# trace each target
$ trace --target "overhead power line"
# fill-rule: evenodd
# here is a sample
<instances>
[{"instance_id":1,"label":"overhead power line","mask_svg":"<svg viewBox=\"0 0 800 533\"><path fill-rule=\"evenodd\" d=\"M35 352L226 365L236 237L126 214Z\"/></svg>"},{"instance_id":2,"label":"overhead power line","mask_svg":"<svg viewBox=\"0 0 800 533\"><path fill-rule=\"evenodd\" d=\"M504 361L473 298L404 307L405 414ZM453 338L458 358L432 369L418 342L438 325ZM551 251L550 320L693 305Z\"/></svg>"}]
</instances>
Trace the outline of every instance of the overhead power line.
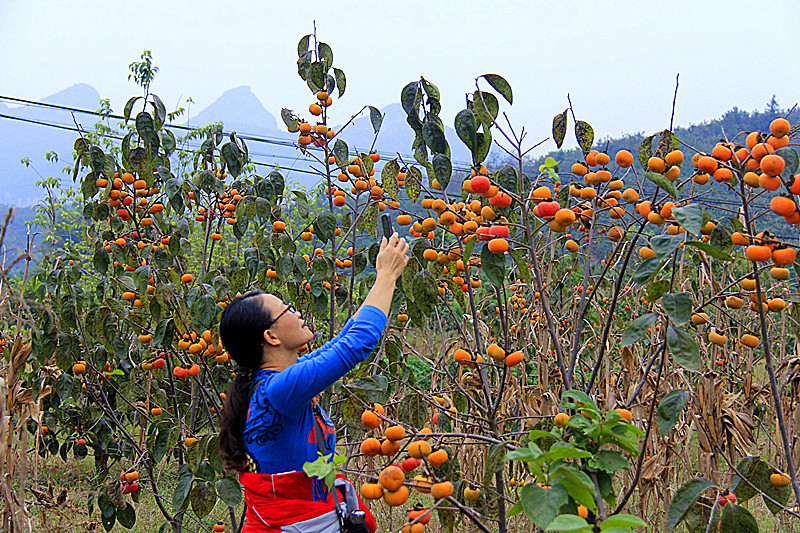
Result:
<instances>
[{"instance_id":1,"label":"overhead power line","mask_svg":"<svg viewBox=\"0 0 800 533\"><path fill-rule=\"evenodd\" d=\"M0 114L0 118L18 121L46 127L65 130L80 133L85 133L85 130L78 128L74 126L47 122L26 118ZM291 168L264 162L253 160L251 159L251 163L262 166L267 166L289 170L296 172L318 175L318 173L310 170L305 169ZM288 159L291 161L306 161L303 157L292 157L276 154L254 153L254 155L282 159ZM122 136L108 134L92 133L100 137L122 141ZM198 145L193 148L199 148Z\"/></svg>"},{"instance_id":2,"label":"overhead power line","mask_svg":"<svg viewBox=\"0 0 800 533\"><path fill-rule=\"evenodd\" d=\"M0 100L35 106L79 113L124 121L125 117L120 115L100 113L101 112L42 102L38 102L30 100L2 95L0 95ZM290 140L273 137L237 132L236 136L246 141L257 142L293 148L297 148L297 144ZM470 169L471 164L463 161L451 161L454 170L468 172ZM188 131L194 131L199 128L196 128L174 124L169 124L170 128ZM407 154L400 154L403 159L409 161L414 161L413 155ZM397 154L379 153L383 157L391 159ZM307 150L318 151L322 152L322 148L311 147L307 147ZM358 155L357 151L351 150L350 153L354 155ZM3 118L17 118L3 115ZM230 134L230 131L223 131L223 134Z\"/></svg>"}]
</instances>

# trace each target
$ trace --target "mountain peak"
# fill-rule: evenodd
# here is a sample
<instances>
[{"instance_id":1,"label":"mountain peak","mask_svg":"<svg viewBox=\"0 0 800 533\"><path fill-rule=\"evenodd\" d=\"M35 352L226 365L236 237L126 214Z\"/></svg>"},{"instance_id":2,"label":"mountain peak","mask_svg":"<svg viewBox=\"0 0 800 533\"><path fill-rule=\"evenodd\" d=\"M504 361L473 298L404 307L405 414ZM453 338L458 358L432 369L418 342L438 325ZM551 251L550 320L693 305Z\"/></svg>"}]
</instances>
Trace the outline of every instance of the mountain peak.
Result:
<instances>
[{"instance_id":1,"label":"mountain peak","mask_svg":"<svg viewBox=\"0 0 800 533\"><path fill-rule=\"evenodd\" d=\"M40 100L43 102L65 106L80 108L81 109L94 110L99 109L101 96L96 89L85 83L78 83Z\"/></svg>"},{"instance_id":2,"label":"mountain peak","mask_svg":"<svg viewBox=\"0 0 800 533\"><path fill-rule=\"evenodd\" d=\"M274 116L267 111L248 85L244 85L226 91L210 105L191 119L191 123L195 126L203 126L214 122L223 121L226 130L235 130L250 133L259 133L269 130L277 130L277 124Z\"/></svg>"}]
</instances>

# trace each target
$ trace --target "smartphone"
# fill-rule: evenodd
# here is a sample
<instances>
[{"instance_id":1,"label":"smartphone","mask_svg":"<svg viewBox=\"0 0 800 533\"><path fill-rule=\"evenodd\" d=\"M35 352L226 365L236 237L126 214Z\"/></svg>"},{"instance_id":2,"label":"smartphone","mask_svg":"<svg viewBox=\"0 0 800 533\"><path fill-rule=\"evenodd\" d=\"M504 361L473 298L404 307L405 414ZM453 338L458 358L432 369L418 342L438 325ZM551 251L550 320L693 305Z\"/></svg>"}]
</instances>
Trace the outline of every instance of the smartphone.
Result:
<instances>
[{"instance_id":1,"label":"smartphone","mask_svg":"<svg viewBox=\"0 0 800 533\"><path fill-rule=\"evenodd\" d=\"M391 221L390 217L386 214L381 214L381 221L383 229L384 234L387 239L391 237L394 232L393 227L392 229Z\"/></svg>"}]
</instances>

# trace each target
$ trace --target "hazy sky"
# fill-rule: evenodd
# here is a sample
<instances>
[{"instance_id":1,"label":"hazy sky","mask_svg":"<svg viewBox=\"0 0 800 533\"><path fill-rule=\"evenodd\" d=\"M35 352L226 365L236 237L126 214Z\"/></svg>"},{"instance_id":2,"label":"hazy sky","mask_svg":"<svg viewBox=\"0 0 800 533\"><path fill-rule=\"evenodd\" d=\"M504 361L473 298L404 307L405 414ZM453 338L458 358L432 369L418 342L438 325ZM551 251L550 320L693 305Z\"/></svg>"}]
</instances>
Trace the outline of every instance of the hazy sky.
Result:
<instances>
[{"instance_id":1,"label":"hazy sky","mask_svg":"<svg viewBox=\"0 0 800 533\"><path fill-rule=\"evenodd\" d=\"M171 108L190 95L194 114L211 103L226 89L247 84L276 118L282 106L304 111L312 100L295 67L297 40L317 27L318 38L333 46L334 64L347 74L347 94L334 107L339 123L366 103L380 107L399 100L400 88L423 75L442 89L442 120L451 126L478 74L503 74L513 87L515 103L508 111L514 124L528 129L532 141L548 137L553 116L564 110L569 92L577 115L594 126L597 138L637 132L653 132L668 127L676 74L681 73L675 125L686 125L716 118L735 105L746 110L763 109L773 93L785 108L800 100L799 42L800 2L720 1L489 1L284 1L166 1L0 0L0 94L37 100L81 81L94 86L119 112L127 99L139 90L127 77L129 64L148 48L160 69L153 89Z\"/></svg>"}]
</instances>

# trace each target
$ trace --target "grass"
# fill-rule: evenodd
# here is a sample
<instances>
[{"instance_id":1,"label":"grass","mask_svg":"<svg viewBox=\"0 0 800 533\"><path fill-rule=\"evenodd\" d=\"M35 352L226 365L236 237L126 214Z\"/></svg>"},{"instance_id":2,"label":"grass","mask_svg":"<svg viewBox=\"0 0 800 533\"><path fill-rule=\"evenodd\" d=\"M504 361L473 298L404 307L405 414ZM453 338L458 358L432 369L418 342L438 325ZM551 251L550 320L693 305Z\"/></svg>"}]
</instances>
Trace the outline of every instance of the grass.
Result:
<instances>
[{"instance_id":1,"label":"grass","mask_svg":"<svg viewBox=\"0 0 800 533\"><path fill-rule=\"evenodd\" d=\"M38 492L27 491L25 497L27 502L34 502L29 507L34 531L38 533L83 533L89 531L105 531L100 520L100 513L96 505L90 514L89 503L97 488L94 478L94 464L91 456L80 461L72 460L65 463L59 457L49 456L39 462L38 479L31 479L29 486ZM155 533L166 522L147 483L140 481L140 501L133 504L136 511L136 524L129 530L116 523L112 531L128 531L135 533ZM177 483L177 465L173 463L162 463L160 470L154 471L159 478L158 484L165 507L172 514L172 494ZM230 516L227 506L219 499L213 509L201 522L209 531L219 519L227 524L230 532ZM195 518L187 514L184 520L186 533L204 531L197 523ZM58 505L56 498L65 491L66 500L62 505ZM111 471L122 470L118 465L111 465ZM240 518L241 508L237 508L236 515ZM125 496L126 501L132 502L131 496Z\"/></svg>"},{"instance_id":2,"label":"grass","mask_svg":"<svg viewBox=\"0 0 800 533\"><path fill-rule=\"evenodd\" d=\"M40 460L37 477L31 476L25 496L31 516L34 531L42 533L81 533L89 531L104 532L97 506L90 514L88 502L97 489L94 480L94 465L91 456L81 461L71 460L65 463L58 457L49 456ZM406 511L418 503L427 506L431 505L430 497L412 490L408 502L400 508L390 508L382 502L367 502L378 523L378 532L387 533L396 529L406 520ZM140 483L140 501L134 505L137 512L136 524L130 531L137 533L149 533L158 531L165 521L156 503L155 497L148 489L149 483ZM758 523L760 533L800 533L800 524L789 516L773 517L758 496L743 505L753 513ZM172 512L171 497L177 482L177 464L164 462L156 473L167 509ZM227 524L230 532L230 520L227 505L218 500L213 510L200 522L209 530L219 520ZM663 532L663 509L655 508L659 499L649 506L653 523L646 529L647 533L659 533ZM508 519L509 531L535 531L533 524L523 515ZM186 533L205 531L188 514L184 520ZM439 524L438 517L434 517L425 529L429 533L446 533L446 529ZM455 529L460 532L479 531L467 518L462 518ZM519 497L515 490L509 490L508 496L512 501ZM117 523L113 531L129 531ZM122 470L121 465L111 465L111 471ZM67 497L60 506L57 501L62 494ZM241 508L237 508L236 513L240 518ZM683 525L677 531L687 531ZM126 501L131 501L131 496L125 496ZM645 520L651 522L645 511Z\"/></svg>"}]
</instances>

